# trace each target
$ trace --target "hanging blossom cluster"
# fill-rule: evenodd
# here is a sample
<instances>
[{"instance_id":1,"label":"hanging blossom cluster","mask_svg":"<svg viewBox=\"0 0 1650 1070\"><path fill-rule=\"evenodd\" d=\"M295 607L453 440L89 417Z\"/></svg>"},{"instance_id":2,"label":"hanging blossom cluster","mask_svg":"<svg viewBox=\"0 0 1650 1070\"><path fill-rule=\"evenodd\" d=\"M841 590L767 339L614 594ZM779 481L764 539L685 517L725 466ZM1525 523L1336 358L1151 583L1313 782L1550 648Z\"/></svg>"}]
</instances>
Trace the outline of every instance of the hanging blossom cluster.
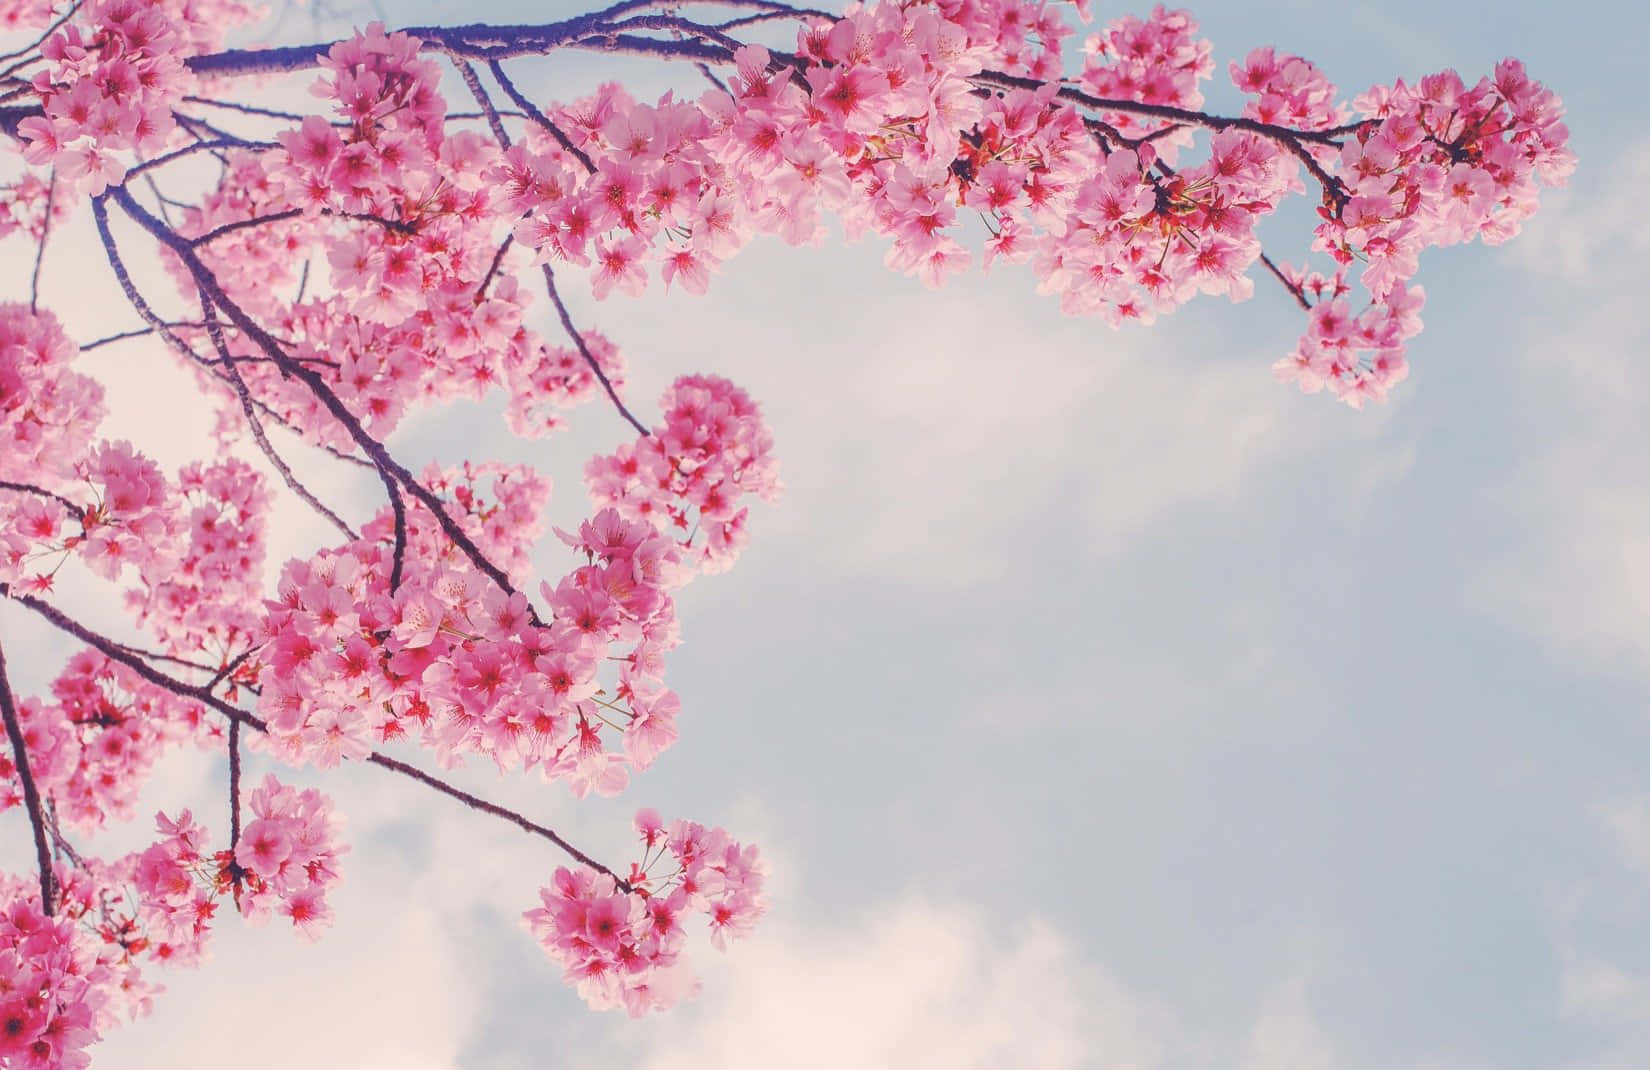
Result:
<instances>
[{"instance_id":1,"label":"hanging blossom cluster","mask_svg":"<svg viewBox=\"0 0 1650 1070\"><path fill-rule=\"evenodd\" d=\"M51 312L36 312L21 304L0 303L0 481L32 483L52 491L72 479L76 460L83 456L105 411L103 387L94 380L69 368L79 351Z\"/></svg>"},{"instance_id":2,"label":"hanging blossom cluster","mask_svg":"<svg viewBox=\"0 0 1650 1070\"><path fill-rule=\"evenodd\" d=\"M340 824L327 797L315 789L295 789L270 775L249 795L252 818L233 847L211 852L211 834L184 809L175 820L158 813L155 820L162 839L117 864L111 874L132 888L132 908L111 923L130 953L146 952L150 960L174 964L199 964L205 953L219 902L227 896L250 922L259 924L278 914L305 936L315 939L334 919L325 894L339 877L338 858L349 849L340 842Z\"/></svg>"},{"instance_id":3,"label":"hanging blossom cluster","mask_svg":"<svg viewBox=\"0 0 1650 1070\"><path fill-rule=\"evenodd\" d=\"M738 504L746 493L767 501L775 501L781 488L772 452L772 435L760 417L759 408L744 391L718 376L692 376L677 381L661 401L664 417L654 435L642 437L611 455L593 458L585 470L593 501L613 504L626 519L648 523L666 530L702 532L704 537L693 557L700 571L725 572L748 542L748 508Z\"/></svg>"},{"instance_id":4,"label":"hanging blossom cluster","mask_svg":"<svg viewBox=\"0 0 1650 1070\"><path fill-rule=\"evenodd\" d=\"M666 826L655 810L639 810L634 823L644 845L643 860L633 863L623 889L611 874L558 868L550 885L540 891L542 906L524 912L525 921L551 957L564 967L566 980L595 1008L623 1007L633 1016L669 1007L698 986L680 958L693 915L704 915L712 942L721 949L728 939L746 934L764 912L762 889L766 871L754 848L731 841L724 830L678 819Z\"/></svg>"},{"instance_id":5,"label":"hanging blossom cluster","mask_svg":"<svg viewBox=\"0 0 1650 1070\"><path fill-rule=\"evenodd\" d=\"M1374 302L1355 316L1349 301L1337 294L1328 307L1315 307L1299 348L1275 368L1280 379L1297 381L1308 393L1330 385L1343 400L1359 406L1367 399L1384 400L1387 389L1407 374L1403 343L1420 330L1421 287L1407 285L1418 270L1420 253L1427 247L1451 245L1477 238L1496 245L1513 237L1538 206L1540 186L1561 183L1574 167L1558 100L1552 92L1529 79L1518 61L1508 60L1469 90L1453 70L1425 77L1413 89L1400 80L1392 88L1378 87L1353 102L1363 119L1335 162L1342 184L1337 213L1324 208L1315 245L1343 265L1364 262L1359 281Z\"/></svg>"}]
</instances>

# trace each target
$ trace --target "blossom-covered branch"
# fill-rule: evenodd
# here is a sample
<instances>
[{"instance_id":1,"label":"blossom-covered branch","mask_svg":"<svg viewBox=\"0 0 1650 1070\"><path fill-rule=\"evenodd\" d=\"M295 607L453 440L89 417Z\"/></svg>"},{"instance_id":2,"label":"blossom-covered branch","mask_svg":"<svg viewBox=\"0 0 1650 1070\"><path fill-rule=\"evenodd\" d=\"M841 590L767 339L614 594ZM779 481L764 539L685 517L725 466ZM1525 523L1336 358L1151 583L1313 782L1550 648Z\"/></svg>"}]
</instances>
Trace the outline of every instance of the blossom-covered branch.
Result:
<instances>
[{"instance_id":1,"label":"blossom-covered branch","mask_svg":"<svg viewBox=\"0 0 1650 1070\"><path fill-rule=\"evenodd\" d=\"M718 828L637 811L638 856L627 869L598 862L554 830L425 771L474 759L584 795L619 793L676 741L682 700L666 683L666 659L682 637L675 592L697 576L729 568L747 544L750 504L780 493L772 435L755 400L718 375L679 376L648 411L627 394L628 353L570 313L570 285L603 302L653 285L702 295L728 260L761 234L801 247L821 240L827 218L886 242L888 266L936 287L978 261L1022 263L1067 313L1146 323L1206 293L1244 300L1262 272L1282 285L1302 331L1275 374L1360 407L1402 382L1425 295L1416 281L1426 249L1510 238L1573 166L1558 98L1509 59L1474 83L1446 71L1349 97L1306 59L1256 47L1226 69L1246 102L1238 115L1205 108L1214 50L1188 13L1161 9L1097 26L1075 52L1065 5L1032 0L872 3L839 15L769 0L672 3L632 0L543 25L367 28L329 44L231 51L223 35L260 14L241 0L0 0L0 133L0 238L31 271L30 301L0 304L0 594L81 646L35 695L0 684L12 760L0 762L0 804L28 811L39 861L40 909L28 881L0 876L0 1065L82 1066L86 1047L149 997L140 965L200 961L222 902L254 921L280 914L306 935L325 929L343 852L328 796L250 771L260 761L335 771L374 765L551 844L567 855L523 915L528 929L592 1005L646 1013L686 995L684 921L699 914L716 944L747 931L764 910L758 855ZM534 440L562 430L576 405L605 398L624 437L584 466L589 510L547 550L536 547L551 486L534 466L470 457L413 468L394 435L416 408L502 395L508 430ZM101 437L111 398L81 353L119 341L130 361L171 361L215 420L212 454L165 471L144 444ZM145 850L106 860L85 839L131 812L160 755L191 740L228 764L227 842L178 809L161 813ZM76 346L50 303L56 247L87 205L110 275L141 325ZM613 81L547 100L520 62L568 48L676 65L693 88L642 102ZM1261 251L1259 226L1301 193L1317 213L1293 266ZM50 597L64 568L105 595L125 622L91 629ZM270 534L288 508L313 510L330 530L264 575ZM322 501L310 465L370 468L382 492L340 508ZM315 113L269 106L262 85L312 71Z\"/></svg>"}]
</instances>

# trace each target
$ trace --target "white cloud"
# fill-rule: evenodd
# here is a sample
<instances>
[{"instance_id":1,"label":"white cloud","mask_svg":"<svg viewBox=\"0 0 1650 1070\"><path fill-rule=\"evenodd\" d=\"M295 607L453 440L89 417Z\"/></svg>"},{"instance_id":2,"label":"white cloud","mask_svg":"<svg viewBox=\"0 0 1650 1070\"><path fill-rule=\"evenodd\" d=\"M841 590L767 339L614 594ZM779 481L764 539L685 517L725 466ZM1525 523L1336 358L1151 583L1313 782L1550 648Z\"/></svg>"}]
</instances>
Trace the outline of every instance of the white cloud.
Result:
<instances>
[{"instance_id":1,"label":"white cloud","mask_svg":"<svg viewBox=\"0 0 1650 1070\"><path fill-rule=\"evenodd\" d=\"M1650 1066L1650 971L1636 943L1600 938L1600 933L1619 932L1624 924L1637 931L1650 889L1650 796L1634 794L1601 799L1590 808L1589 817L1598 843L1605 848L1604 864L1592 867L1584 876L1555 884L1550 899L1554 949L1559 965L1554 987L1557 1017L1589 1035L1590 1043L1577 1048L1588 1052L1566 1063L1569 1067L1597 1070Z\"/></svg>"},{"instance_id":2,"label":"white cloud","mask_svg":"<svg viewBox=\"0 0 1650 1070\"><path fill-rule=\"evenodd\" d=\"M1039 919L989 919L973 908L910 897L868 911L841 927L810 925L799 918L772 918L708 977L702 1006L678 1013L653 1030L646 1056L635 1063L647 1070L742 1070L783 1066L791 1070L853 1066L945 1070L1007 1067L1046 1070L1092 1066L1139 1068L1162 1065L1171 1047L1179 1043L1170 1013L1101 971L1078 960L1064 936Z\"/></svg>"},{"instance_id":3,"label":"white cloud","mask_svg":"<svg viewBox=\"0 0 1650 1070\"><path fill-rule=\"evenodd\" d=\"M1304 975L1298 975L1268 993L1249 1035L1247 1048L1242 1063L1244 1070L1319 1070L1337 1065L1331 1040L1315 1019L1307 999L1307 983Z\"/></svg>"},{"instance_id":4,"label":"white cloud","mask_svg":"<svg viewBox=\"0 0 1650 1070\"><path fill-rule=\"evenodd\" d=\"M250 928L224 903L216 920L212 959L196 970L146 968L146 976L167 986L150 1017L110 1032L94 1052L95 1065L148 1070L203 1070L222 1066L227 1052L240 1070L284 1070L295 1065L393 1067L397 1070L448 1070L460 1066L470 1032L481 1016L489 982L489 957L480 947L476 919L489 916L512 927L556 862L553 856L529 849L520 831L375 770L352 770L344 777L316 777L276 768L283 781L319 783L334 798L350 851L341 858L341 880L329 896L336 924L311 944L280 919ZM197 776L206 759L170 760L145 797L150 807L187 805L222 837L223 781ZM539 786L534 816L558 824L563 803L545 806L544 796L562 797ZM503 791L491 793L510 805L523 805ZM251 768L260 779L265 763L254 757ZM186 1050L175 1046L179 1037L192 1038ZM511 937L531 943L525 928Z\"/></svg>"},{"instance_id":5,"label":"white cloud","mask_svg":"<svg viewBox=\"0 0 1650 1070\"><path fill-rule=\"evenodd\" d=\"M987 302L963 282L953 291L909 297L914 314L869 308L864 318L881 325L859 345L835 355L828 374L801 367L792 375L807 382L772 392L782 405L788 395L806 401L782 412L782 452L788 486L784 507L762 517L763 533L802 538L822 514L840 518L829 540L809 539L827 566L860 571L897 569L902 582L963 585L1002 569L1005 556L1023 552L1027 517L1066 509L1077 527L1071 537L1099 553L1117 550L1168 511L1191 502L1235 500L1249 490L1267 460L1300 448L1317 436L1321 423L1301 416L1289 392L1271 381L1264 352L1236 352L1217 364L1163 351L1168 343L1209 345L1189 324L1144 335L1089 321L1062 321L1053 303ZM1001 287L1030 285L1015 277Z\"/></svg>"},{"instance_id":6,"label":"white cloud","mask_svg":"<svg viewBox=\"0 0 1650 1070\"><path fill-rule=\"evenodd\" d=\"M1650 425L1643 417L1648 402L1642 358L1650 351L1650 332L1643 314L1641 262L1650 252L1650 224L1635 206L1650 175L1650 142L1630 146L1605 169L1607 180L1552 200L1519 240L1520 254L1545 291L1531 321L1550 325L1534 333L1508 370L1520 377L1532 411L1542 413L1542 427L1531 431L1532 446L1485 496L1482 505L1503 535L1468 585L1474 601L1585 665L1618 664L1650 669L1650 482Z\"/></svg>"}]
</instances>

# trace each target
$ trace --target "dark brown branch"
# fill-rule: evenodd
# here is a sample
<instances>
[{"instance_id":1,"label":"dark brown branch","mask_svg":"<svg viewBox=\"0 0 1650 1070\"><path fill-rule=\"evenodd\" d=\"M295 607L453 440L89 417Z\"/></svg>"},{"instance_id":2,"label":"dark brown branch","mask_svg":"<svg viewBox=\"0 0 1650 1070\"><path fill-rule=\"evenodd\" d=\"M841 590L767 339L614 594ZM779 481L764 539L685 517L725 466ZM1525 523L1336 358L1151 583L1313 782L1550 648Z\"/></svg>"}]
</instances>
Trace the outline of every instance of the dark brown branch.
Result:
<instances>
[{"instance_id":1,"label":"dark brown branch","mask_svg":"<svg viewBox=\"0 0 1650 1070\"><path fill-rule=\"evenodd\" d=\"M192 244L138 204L125 187L112 187L106 196L114 198L135 222L178 256L199 287L247 338L264 351L284 374L301 380L341 425L371 461L385 485L393 508L398 483L429 509L442 530L476 568L495 582L507 594L519 594L506 573L487 557L447 511L440 499L389 454L384 445L367 433L360 422L319 374L284 352L279 342L228 296L214 274L202 263ZM541 623L536 610L529 603L529 616L535 624ZM398 546L404 537L398 532ZM94 208L102 201L96 198Z\"/></svg>"},{"instance_id":2,"label":"dark brown branch","mask_svg":"<svg viewBox=\"0 0 1650 1070\"><path fill-rule=\"evenodd\" d=\"M406 551L408 543L408 531L405 502L399 489L392 486L388 501L392 509L394 525L394 544L392 554L392 567L389 583L392 596L398 592L403 576Z\"/></svg>"},{"instance_id":3,"label":"dark brown branch","mask_svg":"<svg viewBox=\"0 0 1650 1070\"><path fill-rule=\"evenodd\" d=\"M400 31L421 40L423 50L472 59L505 59L519 56L542 55L600 30L617 16L662 5L655 0L627 0L605 9L553 23L533 25L414 26ZM231 50L186 58L186 66L196 74L217 77L294 72L314 68L338 41L318 44L268 49ZM720 5L754 7L747 1Z\"/></svg>"},{"instance_id":4,"label":"dark brown branch","mask_svg":"<svg viewBox=\"0 0 1650 1070\"><path fill-rule=\"evenodd\" d=\"M575 157L589 173L594 173L596 168L590 156L574 145L566 133L546 115L530 102L517 88L509 78L498 60L489 60L489 69L501 87L514 103L534 121L547 130L562 148Z\"/></svg>"},{"instance_id":5,"label":"dark brown branch","mask_svg":"<svg viewBox=\"0 0 1650 1070\"><path fill-rule=\"evenodd\" d=\"M454 64L469 91L480 107L495 138L503 149L508 149L511 145L511 141L503 125L501 117L471 64L467 61L455 59Z\"/></svg>"},{"instance_id":6,"label":"dark brown branch","mask_svg":"<svg viewBox=\"0 0 1650 1070\"><path fill-rule=\"evenodd\" d=\"M260 450L276 470L290 490L349 539L355 542L360 536L334 512L317 498L297 477L290 467L269 441L255 409L249 388L233 361L220 325L216 322L214 307L204 291L200 291L200 298L207 324L207 332L219 355L228 377L239 399L251 433Z\"/></svg>"},{"instance_id":7,"label":"dark brown branch","mask_svg":"<svg viewBox=\"0 0 1650 1070\"><path fill-rule=\"evenodd\" d=\"M528 832L551 841L579 862L613 878L620 889L627 893L633 890L631 885L612 870L573 846L552 830L519 814L475 796L407 764L374 751L366 758L368 762L397 772L461 802L471 808L506 820Z\"/></svg>"},{"instance_id":8,"label":"dark brown branch","mask_svg":"<svg viewBox=\"0 0 1650 1070\"><path fill-rule=\"evenodd\" d=\"M59 852L69 858L72 864L83 869L85 868L85 862L83 858L62 833L60 828L54 801L48 798L45 803L49 829L54 848L54 854Z\"/></svg>"},{"instance_id":9,"label":"dark brown branch","mask_svg":"<svg viewBox=\"0 0 1650 1070\"><path fill-rule=\"evenodd\" d=\"M142 659L124 650L121 645L83 626L49 603L0 584L0 597L8 597L43 617L61 630L87 643L111 659L128 666L149 682L184 698L203 703L228 718L233 724L243 724L265 734L269 728L264 720L212 694L208 688L195 686L159 671ZM575 847L553 830L537 823L520 814L466 792L410 765L377 752L371 752L365 762L390 770L465 803L473 809L501 818L556 845L574 859L613 878L625 892L632 891L631 886L610 869Z\"/></svg>"},{"instance_id":10,"label":"dark brown branch","mask_svg":"<svg viewBox=\"0 0 1650 1070\"><path fill-rule=\"evenodd\" d=\"M134 309L171 348L186 359L200 366L232 391L227 372L198 353L171 329L175 326L193 326L168 323L151 308L131 278L109 227L105 197L93 198L92 209L95 223L109 263L123 292ZM318 447L336 458L361 467L373 467L369 461L346 454L324 443ZM301 435L285 418L261 401L256 401L259 411L277 423Z\"/></svg>"},{"instance_id":11,"label":"dark brown branch","mask_svg":"<svg viewBox=\"0 0 1650 1070\"><path fill-rule=\"evenodd\" d=\"M1328 174L1306 148L1305 141L1338 148L1340 142L1328 133L1319 131L1304 131L1241 117L1224 117L1172 106L1101 98L1068 86L1061 86L1057 96L1096 110L1151 117L1211 130L1237 129L1259 134L1277 143L1299 159L1339 207L1346 199L1345 189L1338 179ZM992 85L1000 88L1035 90L1045 84L1037 80L985 70L969 80L978 85Z\"/></svg>"},{"instance_id":12,"label":"dark brown branch","mask_svg":"<svg viewBox=\"0 0 1650 1070\"><path fill-rule=\"evenodd\" d=\"M70 514L71 518L78 519L83 516L84 512L83 508L64 496L58 494L32 484L4 480L0 480L0 489L29 493L51 499L60 504Z\"/></svg>"},{"instance_id":13,"label":"dark brown branch","mask_svg":"<svg viewBox=\"0 0 1650 1070\"><path fill-rule=\"evenodd\" d=\"M833 14L807 9L786 9L782 10L769 10L715 24L712 28L718 31L723 32L748 25L801 16L820 17L834 21L840 18L840 14Z\"/></svg>"},{"instance_id":14,"label":"dark brown branch","mask_svg":"<svg viewBox=\"0 0 1650 1070\"><path fill-rule=\"evenodd\" d=\"M302 209L290 209L284 211L226 223L188 240L196 246L205 245L222 236L245 229L302 217ZM390 219L368 213L353 213L336 211L323 208L320 214L331 217L378 224L388 230L408 237L417 233L417 227L412 223Z\"/></svg>"},{"instance_id":15,"label":"dark brown branch","mask_svg":"<svg viewBox=\"0 0 1650 1070\"><path fill-rule=\"evenodd\" d=\"M1313 306L1307 299L1303 291L1299 285L1289 279L1273 260L1263 252L1259 256L1260 261L1279 281L1288 290L1302 310L1310 312Z\"/></svg>"},{"instance_id":16,"label":"dark brown branch","mask_svg":"<svg viewBox=\"0 0 1650 1070\"><path fill-rule=\"evenodd\" d=\"M496 251L486 273L477 288L475 300L479 304L485 297L488 287L501 268L504 257L513 244L513 234L507 235Z\"/></svg>"},{"instance_id":17,"label":"dark brown branch","mask_svg":"<svg viewBox=\"0 0 1650 1070\"><path fill-rule=\"evenodd\" d=\"M240 721L231 718L228 731L229 773L229 799L231 828L229 847L232 855L238 843L241 830L240 786L241 770L239 739Z\"/></svg>"},{"instance_id":18,"label":"dark brown branch","mask_svg":"<svg viewBox=\"0 0 1650 1070\"><path fill-rule=\"evenodd\" d=\"M548 293L556 307L561 322L565 330L603 387L618 412L644 437L651 433L627 408L618 396L617 392L576 328L556 286L553 270L547 261L542 266Z\"/></svg>"},{"instance_id":19,"label":"dark brown branch","mask_svg":"<svg viewBox=\"0 0 1650 1070\"><path fill-rule=\"evenodd\" d=\"M699 63L731 63L737 42L723 31L743 23L701 24L669 14L645 15L615 21L619 15L667 5L651 2L624 2L601 11L558 22L536 25L472 25L453 27L410 27L402 31L420 39L424 50L496 64L507 58L548 53L566 47ZM1339 147L1338 137L1357 129L1358 123L1322 130L1300 130L1247 118L1218 116L1173 106L1096 97L1070 86L1061 86L1058 96L1095 110L1143 116L1214 130L1233 128L1254 132L1278 143L1303 163L1338 210L1346 198L1345 187L1322 167L1307 148L1308 143ZM261 50L232 50L186 59L186 65L197 74L218 77L292 72L315 67L334 43ZM986 70L969 79L976 85L1008 89L1035 89L1043 85L1038 80ZM22 118L41 114L38 106L0 109L0 129L14 134ZM622 32L627 28L674 32L691 36L673 41ZM806 62L793 54L774 53L773 63L800 71ZM778 17L785 5L766 6L748 1L724 6L748 7ZM791 9L796 17L835 17L808 9ZM537 109L523 108L532 117Z\"/></svg>"},{"instance_id":20,"label":"dark brown branch","mask_svg":"<svg viewBox=\"0 0 1650 1070\"><path fill-rule=\"evenodd\" d=\"M43 908L43 913L49 917L54 911L54 877L40 795L31 772L23 733L6 671L4 651L0 648L0 715L3 719L13 752L15 764L31 825L36 849Z\"/></svg>"},{"instance_id":21,"label":"dark brown branch","mask_svg":"<svg viewBox=\"0 0 1650 1070\"><path fill-rule=\"evenodd\" d=\"M51 233L53 208L53 203L57 186L57 176L55 166L49 178L41 233L32 269L30 284L30 311L37 310L39 282L46 246Z\"/></svg>"},{"instance_id":22,"label":"dark brown branch","mask_svg":"<svg viewBox=\"0 0 1650 1070\"><path fill-rule=\"evenodd\" d=\"M267 725L262 719L215 696L206 687L193 685L158 670L143 657L116 641L93 631L78 622L50 603L0 583L0 595L28 608L51 623L60 630L86 643L111 659L129 667L142 678L183 698L202 703L232 720L239 720L262 732L267 731Z\"/></svg>"}]
</instances>

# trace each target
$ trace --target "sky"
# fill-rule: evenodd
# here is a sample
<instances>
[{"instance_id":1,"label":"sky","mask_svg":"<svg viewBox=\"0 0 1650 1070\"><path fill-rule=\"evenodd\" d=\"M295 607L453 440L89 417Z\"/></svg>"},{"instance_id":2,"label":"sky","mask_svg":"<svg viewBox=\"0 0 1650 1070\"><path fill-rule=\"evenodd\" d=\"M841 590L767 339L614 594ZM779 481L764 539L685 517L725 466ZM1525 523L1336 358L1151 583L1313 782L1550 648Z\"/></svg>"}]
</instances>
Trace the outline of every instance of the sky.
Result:
<instances>
[{"instance_id":1,"label":"sky","mask_svg":"<svg viewBox=\"0 0 1650 1070\"><path fill-rule=\"evenodd\" d=\"M334 930L317 943L224 918L211 965L167 974L152 1017L110 1034L93 1066L147 1068L338 1066L495 1070L522 1068L1317 1068L1640 1067L1650 1064L1650 429L1639 358L1650 351L1642 310L1650 140L1642 98L1650 14L1625 4L1561 17L1549 4L1502 3L1491 17L1436 3L1302 3L1194 5L1220 67L1265 43L1309 57L1347 92L1453 65L1470 81L1510 54L1565 97L1580 169L1512 244L1432 251L1423 262L1426 330L1410 345L1411 376L1386 405L1362 413L1273 384L1268 368L1299 334L1298 313L1265 277L1240 306L1206 298L1145 330L1064 317L1023 272L972 273L935 293L885 270L877 242L797 250L762 240L727 264L704 298L574 299L574 315L623 347L642 408L683 372L725 374L760 400L778 444L786 495L753 511L751 546L731 573L697 579L678 600L685 641L669 663L683 705L681 742L617 799L572 801L562 788L470 770L460 778L608 856L625 857L636 806L717 824L759 845L772 865L770 917L725 955L695 947L704 990L691 1004L642 1021L587 1011L519 922L561 858L507 828L372 772L289 774L333 793L349 829ZM582 408L564 437L527 444L509 438L498 405L463 405L413 418L390 442L405 459L530 459L556 480L547 521L567 527L585 512L580 465L627 436L610 409ZM153 350L130 344L82 358L127 399L110 422L172 464L191 456L207 426ZM42 298L87 338L131 324L83 232L67 232L48 254ZM201 755L166 763L140 807L220 812L224 772ZM379 1L390 24L551 19L575 11L557 4ZM635 70L582 57L521 64L523 88L562 100ZM0 634L25 692L69 648L0 606ZM312 551L327 531L295 514L279 529L275 558ZM13 870L29 866L27 821L0 817L0 850ZM1306 231L1282 218L1262 233L1277 257L1299 261ZM317 466L318 491L367 505L373 487ZM1235 111L1235 93L1217 76L1209 105ZM294 13L280 32L296 40L318 28ZM2 293L16 296L24 268L4 264ZM141 826L106 843L140 844Z\"/></svg>"}]
</instances>

